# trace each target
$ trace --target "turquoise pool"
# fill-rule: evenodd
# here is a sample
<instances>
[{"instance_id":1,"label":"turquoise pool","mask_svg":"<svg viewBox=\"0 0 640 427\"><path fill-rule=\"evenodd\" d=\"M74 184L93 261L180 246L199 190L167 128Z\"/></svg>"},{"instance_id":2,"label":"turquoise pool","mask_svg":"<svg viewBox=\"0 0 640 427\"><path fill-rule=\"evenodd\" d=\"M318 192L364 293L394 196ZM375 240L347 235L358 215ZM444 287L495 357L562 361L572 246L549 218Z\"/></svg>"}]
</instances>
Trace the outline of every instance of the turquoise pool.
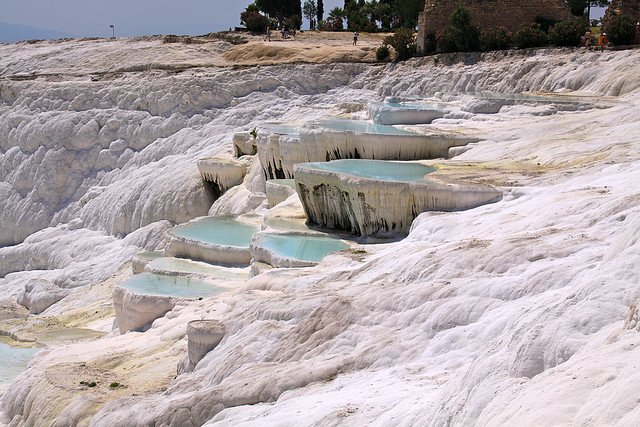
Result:
<instances>
[{"instance_id":1,"label":"turquoise pool","mask_svg":"<svg viewBox=\"0 0 640 427\"><path fill-rule=\"evenodd\" d=\"M260 125L260 128L272 133L283 135L295 135L299 133L299 126L295 125L280 123L267 123Z\"/></svg>"},{"instance_id":2,"label":"turquoise pool","mask_svg":"<svg viewBox=\"0 0 640 427\"><path fill-rule=\"evenodd\" d=\"M168 296L184 298L194 298L209 297L223 292L229 290L214 285L197 278L186 276L172 276L149 273L142 273L133 276L129 279L121 284L120 286L137 294L146 295Z\"/></svg>"},{"instance_id":3,"label":"turquoise pool","mask_svg":"<svg viewBox=\"0 0 640 427\"><path fill-rule=\"evenodd\" d=\"M0 342L0 360L3 360L0 364L0 383L6 383L12 380L21 372L26 369L29 362L38 349L26 348L16 348Z\"/></svg>"},{"instance_id":4,"label":"turquoise pool","mask_svg":"<svg viewBox=\"0 0 640 427\"><path fill-rule=\"evenodd\" d=\"M248 278L248 273L244 270L240 269L228 268L207 264L203 262L197 262L185 259L170 257L163 257L150 262L146 267L152 271L162 271L173 272L179 274L198 274L210 276L215 278L230 279L244 279Z\"/></svg>"},{"instance_id":5,"label":"turquoise pool","mask_svg":"<svg viewBox=\"0 0 640 427\"><path fill-rule=\"evenodd\" d=\"M230 217L207 217L194 222L179 225L173 228L170 232L175 236L193 240L201 241L211 244L241 248L248 248L254 233L260 230L258 226L247 224Z\"/></svg>"},{"instance_id":6,"label":"turquoise pool","mask_svg":"<svg viewBox=\"0 0 640 427\"><path fill-rule=\"evenodd\" d=\"M349 248L349 245L339 240L326 237L291 234L286 235L272 234L265 234L261 236L261 246L270 251L283 257L304 261L313 262L319 262L329 253Z\"/></svg>"},{"instance_id":7,"label":"turquoise pool","mask_svg":"<svg viewBox=\"0 0 640 427\"><path fill-rule=\"evenodd\" d=\"M136 257L149 261L151 261L159 258L164 257L164 253L161 249L160 251L152 251L140 252L136 254Z\"/></svg>"},{"instance_id":8,"label":"turquoise pool","mask_svg":"<svg viewBox=\"0 0 640 427\"><path fill-rule=\"evenodd\" d=\"M295 179L269 179L267 182L275 184L287 186L291 188L296 189L295 183Z\"/></svg>"},{"instance_id":9,"label":"turquoise pool","mask_svg":"<svg viewBox=\"0 0 640 427\"><path fill-rule=\"evenodd\" d=\"M402 129L389 125L376 124L365 121L348 120L332 119L334 120L329 120L313 123L313 125L329 129L339 130L369 134L382 135L391 135L420 136L420 134Z\"/></svg>"},{"instance_id":10,"label":"turquoise pool","mask_svg":"<svg viewBox=\"0 0 640 427\"><path fill-rule=\"evenodd\" d=\"M377 104L384 107L406 109L418 110L433 111L440 111L444 109L436 104L432 104L416 102L400 102L386 103Z\"/></svg>"},{"instance_id":11,"label":"turquoise pool","mask_svg":"<svg viewBox=\"0 0 640 427\"><path fill-rule=\"evenodd\" d=\"M436 168L417 163L389 161L354 159L345 159L328 162L306 163L299 167L332 172L336 172L362 178L398 182L424 182L426 175L435 171Z\"/></svg>"}]
</instances>

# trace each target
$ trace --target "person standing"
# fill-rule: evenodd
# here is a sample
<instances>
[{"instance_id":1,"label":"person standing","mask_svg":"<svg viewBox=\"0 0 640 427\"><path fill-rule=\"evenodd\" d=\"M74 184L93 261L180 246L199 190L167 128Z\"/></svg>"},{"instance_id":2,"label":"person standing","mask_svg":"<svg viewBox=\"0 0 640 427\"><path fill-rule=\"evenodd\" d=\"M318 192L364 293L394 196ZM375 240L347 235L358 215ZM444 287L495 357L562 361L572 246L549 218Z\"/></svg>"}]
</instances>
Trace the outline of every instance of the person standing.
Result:
<instances>
[{"instance_id":1,"label":"person standing","mask_svg":"<svg viewBox=\"0 0 640 427\"><path fill-rule=\"evenodd\" d=\"M598 46L603 52L604 50L604 49L608 43L607 36L606 38L606 33L602 32L598 39Z\"/></svg>"},{"instance_id":2,"label":"person standing","mask_svg":"<svg viewBox=\"0 0 640 427\"><path fill-rule=\"evenodd\" d=\"M357 45L358 38L359 36L359 32L357 31L356 30L353 34L353 45Z\"/></svg>"},{"instance_id":3,"label":"person standing","mask_svg":"<svg viewBox=\"0 0 640 427\"><path fill-rule=\"evenodd\" d=\"M637 22L636 26L635 39L635 44L640 44L640 22Z\"/></svg>"},{"instance_id":4,"label":"person standing","mask_svg":"<svg viewBox=\"0 0 640 427\"><path fill-rule=\"evenodd\" d=\"M264 41L271 41L271 30L270 26L267 26L266 33L266 35Z\"/></svg>"}]
</instances>

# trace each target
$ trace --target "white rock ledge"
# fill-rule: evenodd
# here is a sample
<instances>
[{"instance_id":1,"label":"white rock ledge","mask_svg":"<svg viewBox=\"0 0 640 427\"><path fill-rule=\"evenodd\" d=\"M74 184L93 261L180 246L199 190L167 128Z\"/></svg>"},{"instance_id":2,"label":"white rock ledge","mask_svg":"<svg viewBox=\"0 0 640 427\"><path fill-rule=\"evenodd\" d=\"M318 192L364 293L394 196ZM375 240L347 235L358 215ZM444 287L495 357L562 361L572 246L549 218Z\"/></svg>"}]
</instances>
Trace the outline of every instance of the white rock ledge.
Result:
<instances>
[{"instance_id":1,"label":"white rock ledge","mask_svg":"<svg viewBox=\"0 0 640 427\"><path fill-rule=\"evenodd\" d=\"M177 235L172 228L168 233L171 239L164 250L166 257L187 258L198 261L229 266L248 266L251 259L251 254L249 248L249 243L245 246L239 246L218 243ZM255 231L259 231L259 224L255 224ZM189 224L207 217L194 219ZM248 222L257 221L254 219Z\"/></svg>"},{"instance_id":2,"label":"white rock ledge","mask_svg":"<svg viewBox=\"0 0 640 427\"><path fill-rule=\"evenodd\" d=\"M407 105L397 106L387 103L371 103L369 106L369 115L375 124L394 125L398 125L403 124L407 125L424 124L430 124L433 120L441 118L450 112L450 110L437 105L415 105L411 104Z\"/></svg>"},{"instance_id":3,"label":"white rock ledge","mask_svg":"<svg viewBox=\"0 0 640 427\"><path fill-rule=\"evenodd\" d=\"M273 207L289 198L291 195L296 194L295 180L291 179L277 179L273 180L266 181L266 193L268 202L270 207Z\"/></svg>"},{"instance_id":4,"label":"white rock ledge","mask_svg":"<svg viewBox=\"0 0 640 427\"><path fill-rule=\"evenodd\" d=\"M324 227L347 231L360 236L395 234L407 235L413 220L421 213L427 211L459 211L498 201L502 198L502 192L491 188L437 182L428 179L412 182L399 182L359 177L345 173L321 170L313 163L295 165L295 170L298 192L309 221Z\"/></svg>"},{"instance_id":5,"label":"white rock ledge","mask_svg":"<svg viewBox=\"0 0 640 427\"><path fill-rule=\"evenodd\" d=\"M134 274L138 274L145 271L147 265L154 260L160 258L164 256L164 251L142 251L144 252L139 252L133 256L132 261L132 270Z\"/></svg>"},{"instance_id":6,"label":"white rock ledge","mask_svg":"<svg viewBox=\"0 0 640 427\"><path fill-rule=\"evenodd\" d=\"M221 194L225 192L230 188L242 183L247 171L248 161L216 157L212 158L206 158L198 160L197 165L203 180L210 182L214 185L214 192Z\"/></svg>"},{"instance_id":7,"label":"white rock ledge","mask_svg":"<svg viewBox=\"0 0 640 427\"><path fill-rule=\"evenodd\" d=\"M153 321L163 316L175 307L177 300L175 297L167 296L138 294L119 286L115 288L113 295L113 302L115 313L115 321L120 333L125 333L128 331L144 331L149 328Z\"/></svg>"},{"instance_id":8,"label":"white rock ledge","mask_svg":"<svg viewBox=\"0 0 640 427\"><path fill-rule=\"evenodd\" d=\"M254 264L266 264L272 267L277 268L311 267L316 265L327 255L332 252L348 249L351 245L346 241L332 238L323 233L308 232L304 233L298 232L294 233L286 232L271 232L260 232L255 235L251 245L252 261L252 269ZM287 247L290 252L311 252L316 251L319 256L318 260L310 260L306 255L299 258L290 253L288 254L284 251L270 246L269 239L273 245L275 239L308 239L304 242L300 242L290 241L286 243L281 240L280 243ZM312 247L316 244L326 245L328 241L331 244L335 243L336 247L331 249L321 249Z\"/></svg>"},{"instance_id":9,"label":"white rock ledge","mask_svg":"<svg viewBox=\"0 0 640 427\"><path fill-rule=\"evenodd\" d=\"M189 322L187 326L188 350L188 358L178 368L179 374L193 371L199 361L219 344L224 337L226 330L225 325L217 320L195 320Z\"/></svg>"},{"instance_id":10,"label":"white rock ledge","mask_svg":"<svg viewBox=\"0 0 640 427\"><path fill-rule=\"evenodd\" d=\"M318 124L302 127L298 135L287 135L271 134L258 137L257 144L258 155L267 179L290 179L294 177L294 165L299 163L318 162L342 159L412 160L421 160L437 158L446 158L451 147L466 145L473 142L479 142L478 138L463 136L455 133L447 134L439 132L425 133L408 132L398 129L398 134L371 133L351 130L335 129Z\"/></svg>"}]
</instances>

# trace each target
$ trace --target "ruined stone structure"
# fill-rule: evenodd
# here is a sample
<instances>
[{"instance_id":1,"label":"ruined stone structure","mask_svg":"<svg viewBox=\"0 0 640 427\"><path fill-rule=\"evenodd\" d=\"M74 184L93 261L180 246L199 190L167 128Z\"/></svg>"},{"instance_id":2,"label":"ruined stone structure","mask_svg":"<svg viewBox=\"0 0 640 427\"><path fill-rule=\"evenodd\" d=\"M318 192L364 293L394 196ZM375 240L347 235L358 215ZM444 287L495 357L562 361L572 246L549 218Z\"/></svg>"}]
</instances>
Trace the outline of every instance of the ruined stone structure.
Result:
<instances>
[{"instance_id":1,"label":"ruined stone structure","mask_svg":"<svg viewBox=\"0 0 640 427\"><path fill-rule=\"evenodd\" d=\"M469 8L472 12L474 23L482 28L504 27L510 30L515 30L523 24L535 21L536 17L542 17L557 20L565 19L570 16L570 12L564 0L437 0L426 0L424 11L419 17L418 46L419 51L424 51L425 38L429 35L435 33L448 25L450 15L459 4Z\"/></svg>"},{"instance_id":2,"label":"ruined stone structure","mask_svg":"<svg viewBox=\"0 0 640 427\"><path fill-rule=\"evenodd\" d=\"M612 16L623 14L631 16L636 22L640 22L640 0L612 0L611 3L607 9L603 18L603 22L606 27L606 24Z\"/></svg>"}]
</instances>

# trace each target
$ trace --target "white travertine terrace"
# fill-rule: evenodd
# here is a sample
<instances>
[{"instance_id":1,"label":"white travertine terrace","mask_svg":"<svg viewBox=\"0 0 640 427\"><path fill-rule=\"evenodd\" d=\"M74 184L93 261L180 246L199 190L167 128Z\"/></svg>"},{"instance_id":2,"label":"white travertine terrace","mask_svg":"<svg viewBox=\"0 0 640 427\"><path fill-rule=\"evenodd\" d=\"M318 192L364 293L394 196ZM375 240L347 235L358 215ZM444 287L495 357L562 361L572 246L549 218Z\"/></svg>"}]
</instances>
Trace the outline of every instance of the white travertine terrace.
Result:
<instances>
[{"instance_id":1,"label":"white travertine terrace","mask_svg":"<svg viewBox=\"0 0 640 427\"><path fill-rule=\"evenodd\" d=\"M190 321L187 325L188 353L186 359L178 369L178 373L191 372L202 358L219 344L224 337L226 330L225 326L221 321L206 319L204 320L198 320Z\"/></svg>"},{"instance_id":2,"label":"white travertine terrace","mask_svg":"<svg viewBox=\"0 0 640 427\"><path fill-rule=\"evenodd\" d=\"M214 184L216 192L222 194L232 187L242 183L248 169L250 162L248 159L236 159L217 157L199 159L197 163L198 169L203 179Z\"/></svg>"},{"instance_id":3,"label":"white travertine terrace","mask_svg":"<svg viewBox=\"0 0 640 427\"><path fill-rule=\"evenodd\" d=\"M249 265L251 258L249 245L219 242L214 239L210 240L203 237L189 237L179 234L175 228L169 231L170 239L164 250L165 255L169 257L186 258L194 260L217 264L232 266L236 266ZM259 228L259 218L250 216L246 216L238 219L238 223L246 225L248 227L254 227L257 232ZM179 225L180 228L188 227L203 220L212 219L208 217L201 217L193 220L188 223Z\"/></svg>"},{"instance_id":4,"label":"white travertine terrace","mask_svg":"<svg viewBox=\"0 0 640 427\"><path fill-rule=\"evenodd\" d=\"M156 259L164 256L164 251L151 251L149 252L139 252L134 255L131 260L132 266L132 270L134 274L138 274L144 272L147 264Z\"/></svg>"},{"instance_id":5,"label":"white travertine terrace","mask_svg":"<svg viewBox=\"0 0 640 427\"><path fill-rule=\"evenodd\" d=\"M409 132L398 129L397 134L372 133L327 127L321 124L305 126L300 129L299 135L289 135L271 134L258 137L258 155L267 179L284 178L294 178L294 165L299 163L316 162L354 158L386 160L418 160L447 157L449 149L456 146L463 146L472 142L477 142L478 138L470 137L452 133L435 132L423 133Z\"/></svg>"},{"instance_id":6,"label":"white travertine terrace","mask_svg":"<svg viewBox=\"0 0 640 427\"><path fill-rule=\"evenodd\" d=\"M323 234L309 231L305 233L298 232L294 233L288 232L260 232L255 235L251 245L252 262L263 263L276 268L309 267L317 265L325 256L332 252L348 249L350 245L347 241L330 238ZM275 242L279 242L279 248L271 246Z\"/></svg>"},{"instance_id":7,"label":"white travertine terrace","mask_svg":"<svg viewBox=\"0 0 640 427\"><path fill-rule=\"evenodd\" d=\"M295 165L295 172L299 195L310 222L326 227L341 230L345 230L360 236L368 236L380 234L408 234L413 220L421 213L427 211L455 211L469 209L483 204L495 202L502 198L502 192L491 188L453 183L442 183L429 178L422 181L402 182L361 177L345 173L319 169L317 163Z\"/></svg>"},{"instance_id":8,"label":"white travertine terrace","mask_svg":"<svg viewBox=\"0 0 640 427\"><path fill-rule=\"evenodd\" d=\"M293 179L276 179L272 180L268 180L266 183L266 193L268 202L270 207L273 207L289 198L291 195L296 194L295 183Z\"/></svg>"},{"instance_id":9,"label":"white travertine terrace","mask_svg":"<svg viewBox=\"0 0 640 427\"><path fill-rule=\"evenodd\" d=\"M50 281L43 279L32 279L26 283L22 294L18 296L18 303L28 309L31 314L39 314L43 312L48 308L68 295L69 291L60 288Z\"/></svg>"},{"instance_id":10,"label":"white travertine terrace","mask_svg":"<svg viewBox=\"0 0 640 427\"><path fill-rule=\"evenodd\" d=\"M239 158L245 155L256 155L256 141L253 135L248 131L234 133L232 141L234 152L235 157Z\"/></svg>"},{"instance_id":11,"label":"white travertine terrace","mask_svg":"<svg viewBox=\"0 0 640 427\"><path fill-rule=\"evenodd\" d=\"M116 287L113 293L113 305L115 312L115 322L121 334L130 331L142 331L148 328L153 321L163 316L175 307L177 300L175 297L159 295L149 295L136 293L121 287Z\"/></svg>"},{"instance_id":12,"label":"white travertine terrace","mask_svg":"<svg viewBox=\"0 0 640 427\"><path fill-rule=\"evenodd\" d=\"M432 105L426 104L422 105L415 103L404 105L393 104L384 102L386 103L370 103L368 110L370 116L374 123L388 125L396 125L403 124L407 125L422 124L429 124L434 120L443 117L450 111L441 105Z\"/></svg>"},{"instance_id":13,"label":"white travertine terrace","mask_svg":"<svg viewBox=\"0 0 640 427\"><path fill-rule=\"evenodd\" d=\"M637 194L640 187L640 50L594 52L567 48L456 55L449 63L434 64L433 58L417 58L398 64L299 64L238 68L205 67L209 59L231 47L223 41L200 44L163 43L156 39L54 41L0 46L0 254L0 317L27 312L15 302L29 279L47 279L71 293L37 317L0 319L0 330L21 336L51 322L108 332L96 341L52 346L40 352L11 384L0 386L0 423L12 426L87 425L99 427L279 424L293 417L298 425L415 425L425 421L433 425L637 425L640 418L638 303L640 296L640 213ZM611 101L611 109L574 111L527 105L502 106L495 116L459 111L437 121L437 128L479 136L483 140L458 158L491 185L504 189L503 201L459 212L425 212L416 218L406 239L328 257L318 268L276 269L254 262L253 278L225 296L180 302L142 334L112 331L111 292L128 274L133 253L163 248L166 227L212 212L216 215L266 211L264 188L257 178L229 191L213 205L195 165L199 157L229 154L231 133L259 127L265 121L303 122L337 116L341 102L367 103L391 95L426 98L436 93L540 92L572 94ZM176 365L187 356L187 322L205 318L224 320L228 333L191 373L176 376ZM79 388L78 380L99 380L96 389ZM173 72L184 64L195 67L186 72ZM118 381L123 387L110 391L110 381ZM20 73L34 79L12 79Z\"/></svg>"}]
</instances>

